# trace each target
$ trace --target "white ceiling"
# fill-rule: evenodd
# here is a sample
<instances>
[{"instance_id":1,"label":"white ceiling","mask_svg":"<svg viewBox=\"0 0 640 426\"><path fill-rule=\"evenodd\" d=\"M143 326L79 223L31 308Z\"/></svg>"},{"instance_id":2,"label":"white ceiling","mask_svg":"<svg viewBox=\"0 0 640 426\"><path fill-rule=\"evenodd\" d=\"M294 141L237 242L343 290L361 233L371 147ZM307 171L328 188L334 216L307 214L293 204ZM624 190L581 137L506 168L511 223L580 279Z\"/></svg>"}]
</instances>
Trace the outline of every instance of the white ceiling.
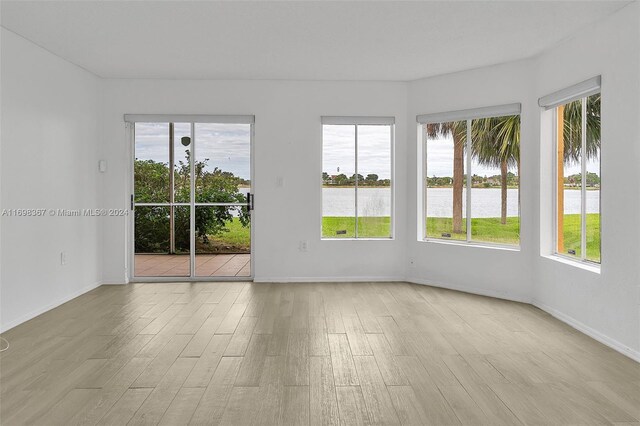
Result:
<instances>
[{"instance_id":1,"label":"white ceiling","mask_svg":"<svg viewBox=\"0 0 640 426\"><path fill-rule=\"evenodd\" d=\"M64 58L102 77L112 78L242 79L359 80L409 80L530 57L569 37L624 6L629 1L556 1L390 2L299 2L117 1L1 1L1 25Z\"/></svg>"}]
</instances>

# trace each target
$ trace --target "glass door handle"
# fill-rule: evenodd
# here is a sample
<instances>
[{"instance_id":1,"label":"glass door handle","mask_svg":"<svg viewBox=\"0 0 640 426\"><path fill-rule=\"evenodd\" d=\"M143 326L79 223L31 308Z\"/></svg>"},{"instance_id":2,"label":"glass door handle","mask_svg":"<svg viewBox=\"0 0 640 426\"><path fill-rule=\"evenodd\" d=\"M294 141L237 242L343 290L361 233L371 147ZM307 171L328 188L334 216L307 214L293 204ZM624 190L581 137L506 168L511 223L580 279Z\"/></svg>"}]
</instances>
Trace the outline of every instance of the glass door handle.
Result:
<instances>
[{"instance_id":1,"label":"glass door handle","mask_svg":"<svg viewBox=\"0 0 640 426\"><path fill-rule=\"evenodd\" d=\"M252 211L254 208L254 196L249 191L246 196L247 200L247 207L248 211Z\"/></svg>"}]
</instances>

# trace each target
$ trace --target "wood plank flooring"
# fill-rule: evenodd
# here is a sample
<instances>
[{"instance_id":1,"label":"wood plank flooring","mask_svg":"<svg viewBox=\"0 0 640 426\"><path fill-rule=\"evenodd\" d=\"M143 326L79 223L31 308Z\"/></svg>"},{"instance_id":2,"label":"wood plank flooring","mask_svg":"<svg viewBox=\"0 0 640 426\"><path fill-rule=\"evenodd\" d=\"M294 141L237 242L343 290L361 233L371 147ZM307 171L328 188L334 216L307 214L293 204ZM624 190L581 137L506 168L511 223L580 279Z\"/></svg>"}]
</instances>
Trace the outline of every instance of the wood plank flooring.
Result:
<instances>
[{"instance_id":1,"label":"wood plank flooring","mask_svg":"<svg viewBox=\"0 0 640 426\"><path fill-rule=\"evenodd\" d=\"M221 283L175 283L102 286L3 334L12 347L0 355L0 424L5 425L122 425L126 424L197 425L531 425L640 424L640 365L604 346L529 305L406 283L340 283L262 284L225 282Z\"/></svg>"}]
</instances>

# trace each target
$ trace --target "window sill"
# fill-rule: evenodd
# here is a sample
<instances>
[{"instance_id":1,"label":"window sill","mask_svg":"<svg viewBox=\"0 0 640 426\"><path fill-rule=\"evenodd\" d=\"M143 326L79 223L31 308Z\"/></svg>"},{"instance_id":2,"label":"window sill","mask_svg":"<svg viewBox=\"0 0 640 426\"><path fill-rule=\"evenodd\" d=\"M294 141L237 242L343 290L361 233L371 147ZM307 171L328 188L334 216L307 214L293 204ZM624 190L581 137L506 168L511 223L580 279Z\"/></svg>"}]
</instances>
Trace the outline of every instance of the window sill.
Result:
<instances>
[{"instance_id":1,"label":"window sill","mask_svg":"<svg viewBox=\"0 0 640 426\"><path fill-rule=\"evenodd\" d=\"M601 266L590 262L578 260L569 259L569 258L555 254L553 255L542 255L541 257L557 262L588 271L589 272L597 274L601 274Z\"/></svg>"},{"instance_id":2,"label":"window sill","mask_svg":"<svg viewBox=\"0 0 640 426\"><path fill-rule=\"evenodd\" d=\"M388 237L381 237L379 238L321 238L321 241L394 241L395 239L396 238Z\"/></svg>"},{"instance_id":3,"label":"window sill","mask_svg":"<svg viewBox=\"0 0 640 426\"><path fill-rule=\"evenodd\" d=\"M444 240L436 239L427 238L418 241L421 242L432 243L448 245L452 245L466 247L482 248L500 250L517 252L521 251L520 246L515 246L495 244L478 242L471 241L473 242L450 240Z\"/></svg>"}]
</instances>

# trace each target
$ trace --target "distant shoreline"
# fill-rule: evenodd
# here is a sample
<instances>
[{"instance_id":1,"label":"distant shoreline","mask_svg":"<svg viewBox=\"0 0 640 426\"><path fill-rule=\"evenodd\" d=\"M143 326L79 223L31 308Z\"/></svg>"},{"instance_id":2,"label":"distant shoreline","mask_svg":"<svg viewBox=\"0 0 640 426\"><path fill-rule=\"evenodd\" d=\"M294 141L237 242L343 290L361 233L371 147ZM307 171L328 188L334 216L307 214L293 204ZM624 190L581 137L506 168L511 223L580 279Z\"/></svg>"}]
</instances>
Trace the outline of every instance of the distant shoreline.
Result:
<instances>
[{"instance_id":1,"label":"distant shoreline","mask_svg":"<svg viewBox=\"0 0 640 426\"><path fill-rule=\"evenodd\" d=\"M355 185L350 186L340 185L322 185L322 188L355 188ZM358 188L366 188L379 189L390 188L390 186L377 186L359 185ZM472 189L501 189L501 187L499 186L483 187L485 186L473 186ZM428 186L427 189L452 189L454 186ZM580 190L580 187L564 187L565 190ZM600 190L600 188L588 187L585 189L588 191L593 191ZM519 186L507 186L507 189L519 189ZM463 188L467 188L464 185Z\"/></svg>"}]
</instances>

